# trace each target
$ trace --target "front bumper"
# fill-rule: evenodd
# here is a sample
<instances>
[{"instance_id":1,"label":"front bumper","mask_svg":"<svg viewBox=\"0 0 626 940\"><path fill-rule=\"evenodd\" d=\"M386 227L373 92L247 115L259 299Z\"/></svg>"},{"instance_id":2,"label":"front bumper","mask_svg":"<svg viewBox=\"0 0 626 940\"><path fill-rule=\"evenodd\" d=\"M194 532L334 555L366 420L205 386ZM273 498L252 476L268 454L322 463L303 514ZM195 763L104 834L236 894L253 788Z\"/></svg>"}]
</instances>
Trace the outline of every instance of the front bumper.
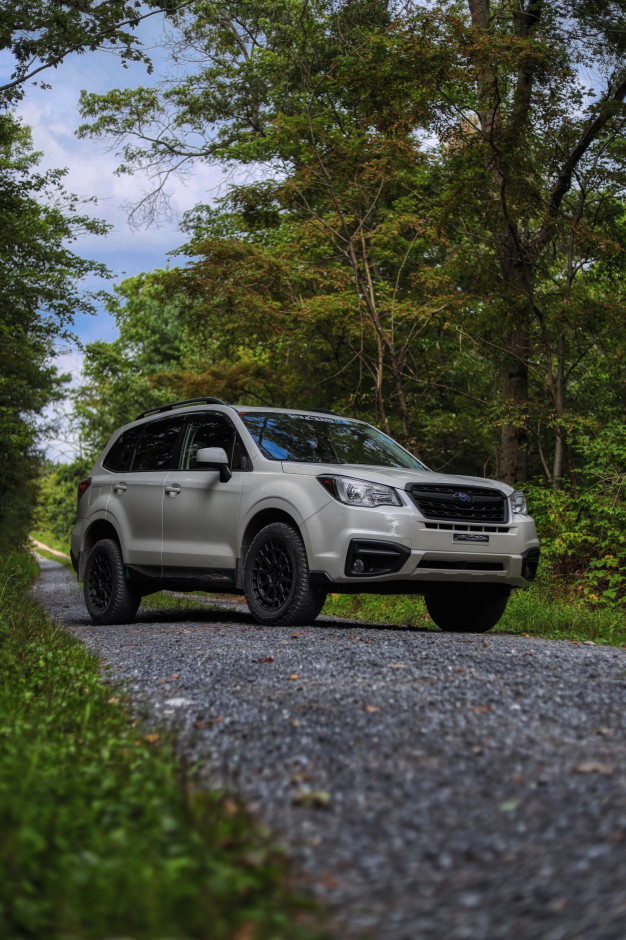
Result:
<instances>
[{"instance_id":1,"label":"front bumper","mask_svg":"<svg viewBox=\"0 0 626 940\"><path fill-rule=\"evenodd\" d=\"M434 523L421 518L418 512L409 507L369 509L346 507L335 501L307 520L308 551L310 568L317 580L337 586L333 590L356 590L376 593L393 587L394 591L420 592L433 583L455 582L498 583L512 587L526 587L535 578L539 556L539 545L532 517L515 517L511 523L494 525L455 525Z\"/></svg>"}]
</instances>

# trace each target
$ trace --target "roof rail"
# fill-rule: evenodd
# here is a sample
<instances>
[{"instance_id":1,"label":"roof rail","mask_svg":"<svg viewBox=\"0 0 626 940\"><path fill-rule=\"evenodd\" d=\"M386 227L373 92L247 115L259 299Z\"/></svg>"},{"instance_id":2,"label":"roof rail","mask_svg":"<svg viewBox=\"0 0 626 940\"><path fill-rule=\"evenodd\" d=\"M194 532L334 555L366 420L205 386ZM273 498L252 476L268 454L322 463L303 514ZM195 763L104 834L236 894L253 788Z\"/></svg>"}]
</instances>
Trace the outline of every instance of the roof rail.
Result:
<instances>
[{"instance_id":1,"label":"roof rail","mask_svg":"<svg viewBox=\"0 0 626 940\"><path fill-rule=\"evenodd\" d=\"M134 420L138 420L151 415L167 412L177 408L195 404L215 404L226 405L227 403L216 397L201 397L172 403L147 410L137 416Z\"/></svg>"}]
</instances>

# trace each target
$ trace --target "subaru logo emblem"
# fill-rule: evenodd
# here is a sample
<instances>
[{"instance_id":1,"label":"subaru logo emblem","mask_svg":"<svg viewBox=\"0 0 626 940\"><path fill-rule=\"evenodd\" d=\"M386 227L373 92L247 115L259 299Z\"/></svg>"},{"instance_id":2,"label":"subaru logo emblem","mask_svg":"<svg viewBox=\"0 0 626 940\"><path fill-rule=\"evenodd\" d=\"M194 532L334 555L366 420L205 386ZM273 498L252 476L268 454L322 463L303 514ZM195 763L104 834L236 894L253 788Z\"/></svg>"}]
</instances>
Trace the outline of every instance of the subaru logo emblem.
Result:
<instances>
[{"instance_id":1,"label":"subaru logo emblem","mask_svg":"<svg viewBox=\"0 0 626 940\"><path fill-rule=\"evenodd\" d=\"M453 496L454 501L458 506L463 508L471 506L473 503L473 496L466 492L455 492Z\"/></svg>"}]
</instances>

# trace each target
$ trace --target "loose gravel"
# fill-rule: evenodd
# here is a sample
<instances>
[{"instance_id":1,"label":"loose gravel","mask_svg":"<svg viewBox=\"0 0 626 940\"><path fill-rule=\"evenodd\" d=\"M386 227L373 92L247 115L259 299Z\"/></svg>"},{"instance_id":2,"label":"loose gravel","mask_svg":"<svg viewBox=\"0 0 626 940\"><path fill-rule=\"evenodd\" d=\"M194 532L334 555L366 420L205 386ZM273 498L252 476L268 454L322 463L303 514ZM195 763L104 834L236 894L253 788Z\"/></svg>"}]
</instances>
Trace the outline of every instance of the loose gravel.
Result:
<instances>
[{"instance_id":1,"label":"loose gravel","mask_svg":"<svg viewBox=\"0 0 626 940\"><path fill-rule=\"evenodd\" d=\"M76 580L56 562L41 561L42 573L32 593L53 616L110 665L112 681L123 683L141 715L173 724L182 750L200 764L206 786L225 786L237 792L288 847L303 886L334 911L338 937L370 937L376 940L527 940L623 940L626 936L626 651L603 646L494 635L453 635L320 618L314 627L258 627L240 603L215 609L166 612L141 608L134 624L98 628L89 621Z\"/></svg>"}]
</instances>

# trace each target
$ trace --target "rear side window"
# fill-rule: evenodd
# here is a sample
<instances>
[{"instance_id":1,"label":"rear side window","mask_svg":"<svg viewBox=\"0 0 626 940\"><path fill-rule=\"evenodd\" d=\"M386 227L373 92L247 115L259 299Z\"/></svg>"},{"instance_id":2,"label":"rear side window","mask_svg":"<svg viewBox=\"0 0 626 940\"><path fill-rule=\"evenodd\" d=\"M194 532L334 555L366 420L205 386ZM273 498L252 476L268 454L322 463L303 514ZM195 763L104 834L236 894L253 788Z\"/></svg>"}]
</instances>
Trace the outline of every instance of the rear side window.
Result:
<instances>
[{"instance_id":1,"label":"rear side window","mask_svg":"<svg viewBox=\"0 0 626 940\"><path fill-rule=\"evenodd\" d=\"M131 468L133 472L167 470L173 466L173 459L180 430L183 424L183 417L177 417L164 420L151 422L145 426L143 436L137 448L134 461Z\"/></svg>"},{"instance_id":2,"label":"rear side window","mask_svg":"<svg viewBox=\"0 0 626 940\"><path fill-rule=\"evenodd\" d=\"M143 430L142 426L135 426L123 432L110 449L103 460L103 466L109 470L116 472L128 472L130 469L135 448Z\"/></svg>"}]
</instances>

